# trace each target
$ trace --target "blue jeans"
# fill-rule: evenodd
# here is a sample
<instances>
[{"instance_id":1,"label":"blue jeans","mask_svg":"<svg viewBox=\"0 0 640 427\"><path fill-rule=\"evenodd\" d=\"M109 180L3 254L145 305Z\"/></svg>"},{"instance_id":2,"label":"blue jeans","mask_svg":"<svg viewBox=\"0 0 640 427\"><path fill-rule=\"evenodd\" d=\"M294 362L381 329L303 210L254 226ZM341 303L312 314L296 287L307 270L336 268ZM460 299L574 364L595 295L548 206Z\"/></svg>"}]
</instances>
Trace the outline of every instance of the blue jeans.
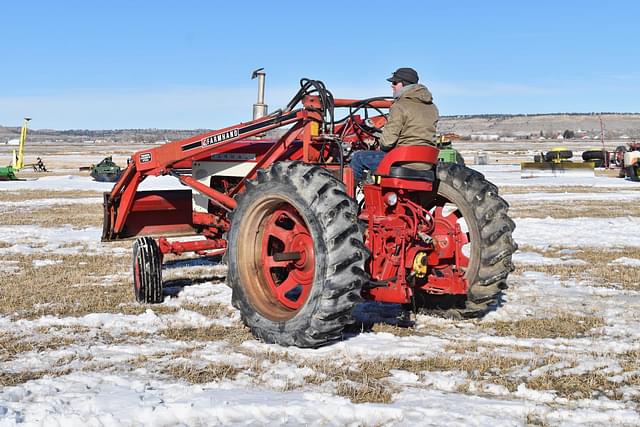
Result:
<instances>
[{"instance_id":1,"label":"blue jeans","mask_svg":"<svg viewBox=\"0 0 640 427\"><path fill-rule=\"evenodd\" d=\"M356 182L362 181L364 178L364 170L367 169L374 172L382 160L386 153L382 151L366 151L364 150L355 152L352 157L350 162L350 166L353 170Z\"/></svg>"}]
</instances>

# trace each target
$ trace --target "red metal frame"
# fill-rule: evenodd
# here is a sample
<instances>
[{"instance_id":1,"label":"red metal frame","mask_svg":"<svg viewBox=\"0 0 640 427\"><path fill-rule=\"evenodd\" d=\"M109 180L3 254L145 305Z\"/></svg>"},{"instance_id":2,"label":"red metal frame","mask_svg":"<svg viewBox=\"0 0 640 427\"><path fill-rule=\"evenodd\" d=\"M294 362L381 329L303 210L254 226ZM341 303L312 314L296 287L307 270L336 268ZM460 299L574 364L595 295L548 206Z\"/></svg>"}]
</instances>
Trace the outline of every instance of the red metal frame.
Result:
<instances>
[{"instance_id":1,"label":"red metal frame","mask_svg":"<svg viewBox=\"0 0 640 427\"><path fill-rule=\"evenodd\" d=\"M236 207L235 196L244 190L247 180L254 179L259 171L280 160L298 160L322 166L341 176L349 195L354 198L356 185L351 168L341 167L331 155L332 145L327 136L318 134L323 118L320 113L322 106L318 96L305 96L302 109L277 113L252 121L205 133L135 153L127 169L105 198L105 224L102 240L129 238L146 234L201 234L207 238L201 240L171 241L164 237L157 239L162 254L193 252L204 255L216 255L224 252L227 244L222 235L230 228L227 213ZM365 203L359 218L368 224L364 242L371 252L367 267L374 286L363 290L364 297L378 301L408 303L418 289L433 293L466 294L467 284L463 271L470 261L461 252L468 239L452 216L444 216L441 208L430 211L419 205L419 195L433 194L433 182L390 176L391 167L405 163L437 164L438 149L430 146L399 146L385 156L377 169L378 183L364 185ZM313 282L313 241L304 227L292 230L279 230L274 219L265 226L263 246L277 238L284 247L283 254L298 254L290 259L265 259L262 276L274 279L270 269L286 267L290 273L284 283L270 283L278 300L292 309L299 309L305 302ZM217 155L253 154L250 171L243 176L208 185L181 171L192 167L193 162L215 161ZM207 212L193 211L190 189L159 192L137 192L138 187L146 176L173 175L183 184L211 200ZM362 125L363 120L359 115L353 115L334 128L341 142L351 143L354 149L365 148L364 140L373 138ZM279 139L254 138L283 126L291 126ZM350 99L334 99L335 107L352 107L363 102ZM388 109L393 102L389 100L374 100L366 105L371 108ZM375 127L381 127L386 120L383 115L368 119ZM285 293L295 288L299 291L295 299L289 298ZM273 215L295 215L290 212L278 211ZM424 259L425 267L413 265Z\"/></svg>"}]
</instances>

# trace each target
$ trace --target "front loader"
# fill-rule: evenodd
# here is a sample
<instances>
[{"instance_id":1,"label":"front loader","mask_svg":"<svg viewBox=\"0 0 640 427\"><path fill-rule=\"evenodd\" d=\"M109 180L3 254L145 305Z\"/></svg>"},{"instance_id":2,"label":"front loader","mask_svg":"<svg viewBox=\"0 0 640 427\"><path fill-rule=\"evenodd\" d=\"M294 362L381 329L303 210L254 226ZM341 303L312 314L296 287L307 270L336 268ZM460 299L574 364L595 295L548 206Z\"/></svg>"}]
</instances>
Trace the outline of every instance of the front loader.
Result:
<instances>
[{"instance_id":1,"label":"front loader","mask_svg":"<svg viewBox=\"0 0 640 427\"><path fill-rule=\"evenodd\" d=\"M162 260L164 254L194 252L203 256L225 254L228 266L227 284L232 288L232 302L255 337L267 342L304 347L318 347L341 338L344 328L353 322L352 310L364 300L402 304L404 308L460 317L478 317L495 307L512 267L514 222L507 215L508 205L498 194L498 189L481 174L462 165L439 163L436 146L400 146L390 151L365 183L358 186L347 163L354 150L376 149L376 138L386 121L385 113L393 103L389 98L335 99L320 81L302 79L301 88L285 108L250 121L137 152L112 191L104 196L104 241L137 238L133 246L133 278L136 300L145 303L162 302ZM138 185L148 176L171 175L185 186L185 190L138 191ZM277 138L268 137L274 129L283 130ZM339 111L346 112L340 119L334 115Z\"/></svg>"}]
</instances>

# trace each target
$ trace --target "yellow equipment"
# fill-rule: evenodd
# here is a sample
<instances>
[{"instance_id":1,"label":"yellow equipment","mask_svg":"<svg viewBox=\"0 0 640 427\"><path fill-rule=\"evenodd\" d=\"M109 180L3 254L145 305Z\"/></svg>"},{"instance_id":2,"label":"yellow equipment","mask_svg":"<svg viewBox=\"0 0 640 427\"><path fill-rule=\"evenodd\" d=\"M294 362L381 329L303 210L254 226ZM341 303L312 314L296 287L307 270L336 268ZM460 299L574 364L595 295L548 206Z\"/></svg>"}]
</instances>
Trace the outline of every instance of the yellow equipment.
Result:
<instances>
[{"instance_id":1,"label":"yellow equipment","mask_svg":"<svg viewBox=\"0 0 640 427\"><path fill-rule=\"evenodd\" d=\"M18 151L16 154L16 150L13 150L12 166L15 171L18 171L24 167L24 148L26 140L28 123L32 118L24 118L23 123L21 130L20 140L19 143Z\"/></svg>"},{"instance_id":2,"label":"yellow equipment","mask_svg":"<svg viewBox=\"0 0 640 427\"><path fill-rule=\"evenodd\" d=\"M574 163L569 160L573 155L572 151L564 147L556 147L544 154L536 155L533 162L521 162L521 178L554 177L561 177L565 176L578 177L594 177L594 162L586 162Z\"/></svg>"},{"instance_id":3,"label":"yellow equipment","mask_svg":"<svg viewBox=\"0 0 640 427\"><path fill-rule=\"evenodd\" d=\"M13 150L12 160L11 165L4 167L0 167L0 180L17 180L15 173L24 167L24 148L26 140L28 123L32 118L24 118L21 133L18 151Z\"/></svg>"}]
</instances>

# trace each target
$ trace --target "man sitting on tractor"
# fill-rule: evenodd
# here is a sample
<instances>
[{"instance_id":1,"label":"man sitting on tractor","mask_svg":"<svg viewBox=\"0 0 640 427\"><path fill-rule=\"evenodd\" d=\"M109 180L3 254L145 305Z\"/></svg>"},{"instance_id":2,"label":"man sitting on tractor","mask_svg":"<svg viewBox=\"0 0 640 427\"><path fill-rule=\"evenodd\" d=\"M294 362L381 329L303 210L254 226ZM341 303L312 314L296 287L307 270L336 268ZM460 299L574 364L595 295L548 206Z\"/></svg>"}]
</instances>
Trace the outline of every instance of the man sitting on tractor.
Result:
<instances>
[{"instance_id":1,"label":"man sitting on tractor","mask_svg":"<svg viewBox=\"0 0 640 427\"><path fill-rule=\"evenodd\" d=\"M429 90L423 85L418 83L419 78L417 72L411 68L399 68L387 79L391 84L395 101L390 109L388 118L379 139L381 151L358 151L353 154L350 164L356 180L361 182L364 178L364 170L375 171L385 154L397 145L436 145L436 127L439 117L439 113Z\"/></svg>"}]
</instances>

